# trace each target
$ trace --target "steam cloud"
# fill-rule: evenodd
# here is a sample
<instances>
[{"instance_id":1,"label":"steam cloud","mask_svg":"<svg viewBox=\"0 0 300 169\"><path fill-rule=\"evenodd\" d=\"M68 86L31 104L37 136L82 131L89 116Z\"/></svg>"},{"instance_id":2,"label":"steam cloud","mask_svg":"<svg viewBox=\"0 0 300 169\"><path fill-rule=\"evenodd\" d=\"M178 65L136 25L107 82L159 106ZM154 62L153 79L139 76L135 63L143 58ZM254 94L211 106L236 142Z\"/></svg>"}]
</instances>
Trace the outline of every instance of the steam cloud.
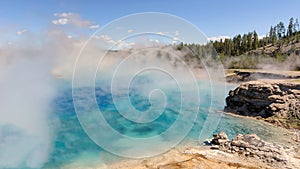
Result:
<instances>
[{"instance_id":1,"label":"steam cloud","mask_svg":"<svg viewBox=\"0 0 300 169\"><path fill-rule=\"evenodd\" d=\"M4 72L1 72L1 77L0 81L1 85L1 98L0 105L1 109L0 130L0 139L1 137L0 146L0 167L3 168L11 167L18 168L22 166L26 166L36 168L40 167L47 160L51 145L51 134L47 122L47 114L50 110L48 104L54 94L54 90L49 81L49 76L41 68L42 63L25 60L18 60L7 68Z\"/></svg>"},{"instance_id":2,"label":"steam cloud","mask_svg":"<svg viewBox=\"0 0 300 169\"><path fill-rule=\"evenodd\" d=\"M1 92L0 101L0 168L22 168L26 167L35 168L40 168L47 161L53 145L54 133L49 120L51 115L51 104L56 94L55 85L53 75L53 70L60 65L56 64L60 61L59 57L65 54L63 48L68 46L55 45L57 41L64 43L68 38L64 36L58 39L59 36L53 36L53 34L63 34L63 32L58 32L52 29L45 35L38 37L45 37L44 42L40 43L41 39L32 34L28 34L21 37L16 42L5 45L1 45L0 50L1 65L0 72L0 82L1 86L0 91ZM70 45L70 43L65 44Z\"/></svg>"},{"instance_id":3,"label":"steam cloud","mask_svg":"<svg viewBox=\"0 0 300 169\"><path fill-rule=\"evenodd\" d=\"M56 95L56 80L54 77L70 80L72 76L75 60L88 37L81 35L77 37L73 37L65 33L65 31L54 26L49 29L45 34L37 35L30 33L30 31L25 32L17 41L9 44L0 46L0 82L1 86L0 107L0 168L21 168L25 167L36 168L40 168L48 159L53 147L54 133L49 120L49 116L51 116L51 103ZM134 66L143 66L142 61L155 65L164 63L164 67L168 68L187 85L185 81L186 73L177 59L171 60L167 55L154 50L144 54L156 57L156 59L148 60L136 60L133 58L130 63L123 72L126 78L129 71L134 71ZM82 82L90 76L94 76L94 71L93 67L100 60L99 56L106 52L98 46L99 41L95 38L88 47L85 59L80 61L81 71L77 75ZM106 74L105 72L113 72L117 65L121 60L132 52L131 50L125 50L110 53L108 59L104 59L98 74L101 78L111 77L112 74ZM163 50L176 52L170 45ZM174 65L178 67L169 67L170 61ZM121 78L118 84L122 84L122 70L121 73ZM127 47L123 41L118 44ZM204 72L204 78L207 79L207 72ZM156 80L161 82L161 79L158 75ZM167 56L163 60L157 58ZM180 54L185 53L185 51L178 52ZM136 47L143 48L137 44ZM147 57L144 58L152 59Z\"/></svg>"}]
</instances>

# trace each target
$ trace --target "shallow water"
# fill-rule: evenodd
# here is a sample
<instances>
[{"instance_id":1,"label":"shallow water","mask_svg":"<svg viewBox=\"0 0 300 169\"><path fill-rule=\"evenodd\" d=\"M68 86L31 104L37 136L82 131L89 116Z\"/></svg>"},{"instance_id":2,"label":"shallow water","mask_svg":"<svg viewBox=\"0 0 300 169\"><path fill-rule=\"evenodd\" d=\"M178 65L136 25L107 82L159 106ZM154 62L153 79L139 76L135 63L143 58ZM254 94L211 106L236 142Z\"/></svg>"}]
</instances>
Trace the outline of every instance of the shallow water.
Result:
<instances>
[{"instance_id":1,"label":"shallow water","mask_svg":"<svg viewBox=\"0 0 300 169\"><path fill-rule=\"evenodd\" d=\"M92 128L97 132L104 133L104 137L100 137L100 142L113 146L115 151L123 153L136 153L134 152L146 153L150 150L156 151L160 148L168 145L176 146L177 142L173 140L179 139L181 145L188 145L193 144L198 146L202 146L205 139L211 138L213 133L225 131L231 139L238 133L255 133L262 138L268 141L277 142L285 142L285 137L286 130L276 128L264 123L248 118L242 118L228 115L218 112L224 108L224 101L229 89L237 87L231 84L224 92L222 83L197 80L199 100L194 98L196 90L192 90L190 84L183 84L179 87L174 83L170 82L168 78L158 78L153 79L142 76L132 83L127 92L121 83L116 93L112 93L106 81L100 81L96 83L97 88L85 87L78 87L73 89L78 93L73 98L79 102L77 109L88 115L79 120L73 102L72 91L70 81L65 81L61 79L57 80L57 95L51 104L52 112L48 118L49 126L52 132L50 136L45 138L52 143L52 148L46 152L42 141L23 131L12 125L0 125L0 147L6 148L0 152L0 168L20 169L27 168L33 160L27 152L32 153L37 149L44 154L50 153L47 162L43 164L42 168L48 169L59 168L85 168L103 165L124 159L122 157L114 155L104 150L107 147L99 146L88 136L82 127L80 121L87 123L85 127ZM103 124L95 124L95 119L101 113L108 125L115 131L125 136L133 138L150 138L158 136L157 142L149 142L154 145L149 149L149 143L136 144L125 139L121 139L112 135L106 129ZM128 116L129 118L133 111L143 118L127 119L122 116ZM96 100L96 107L93 107L92 102L95 98L87 93L91 92L95 92ZM150 120L152 121L145 123L139 123L133 121L137 120ZM14 155L25 147L27 151L21 152L19 156ZM171 129L175 130L170 135L164 134ZM158 87L161 91L151 92ZM22 147L18 147L13 144L17 142ZM8 157L19 157L14 160ZM177 123L177 127L174 127L174 123ZM34 156L35 160L39 156ZM11 163L16 165L11 167Z\"/></svg>"},{"instance_id":2,"label":"shallow water","mask_svg":"<svg viewBox=\"0 0 300 169\"><path fill-rule=\"evenodd\" d=\"M52 120L52 126L55 132L55 136L54 147L50 156L48 163L45 164L43 168L65 168L88 167L98 166L110 161L117 157L108 153L93 142L87 135L82 128L77 118L73 104L71 88L65 87L61 89L59 96L53 101L54 113ZM187 136L185 140L200 143L209 137L214 133L225 131L231 139L238 133L246 134L249 133L255 133L259 136L268 141L285 141L279 139L284 137L285 130L278 129L264 123L250 119L231 116L219 112L216 110L222 110L224 105L224 98L216 96L212 100L210 90L205 90L209 83L199 81L200 91L200 110L192 128ZM98 106L109 125L122 134L132 137L145 138L161 134L166 130L177 120L184 125L185 121L178 119L178 94L172 90L166 90L166 96L171 96L167 99L168 104L161 115L157 119L150 123L143 124L135 123L121 116L113 103L112 94L103 88L97 87L95 90ZM141 111L147 110L151 105L146 97L139 94L138 88L135 92L132 88L130 100L132 104ZM202 131L204 123L209 120L212 122L208 126L212 132L208 132L209 130ZM117 140L104 139L103 141L109 141L113 142ZM237 86L231 85L228 89L234 88ZM80 88L82 94L86 89ZM129 106L124 103L124 107ZM183 108L188 110L187 106ZM201 131L203 135L200 136ZM214 107L210 107L212 104Z\"/></svg>"}]
</instances>

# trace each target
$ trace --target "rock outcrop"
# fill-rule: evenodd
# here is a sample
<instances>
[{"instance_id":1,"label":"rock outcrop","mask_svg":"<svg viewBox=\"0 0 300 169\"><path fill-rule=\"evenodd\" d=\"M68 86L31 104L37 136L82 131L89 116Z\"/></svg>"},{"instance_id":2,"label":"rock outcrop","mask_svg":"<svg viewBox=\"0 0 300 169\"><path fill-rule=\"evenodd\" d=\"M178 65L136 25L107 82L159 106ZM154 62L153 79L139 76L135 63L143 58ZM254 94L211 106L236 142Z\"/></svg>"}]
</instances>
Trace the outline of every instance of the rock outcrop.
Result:
<instances>
[{"instance_id":1,"label":"rock outcrop","mask_svg":"<svg viewBox=\"0 0 300 169\"><path fill-rule=\"evenodd\" d=\"M294 82L288 82L269 80L262 80L260 81L252 81L243 83L238 87L234 90L231 90L228 97L226 99L226 106L224 111L240 115L249 116L259 116L265 119L265 121L272 123L276 125L281 126L288 128L296 128L300 129L300 83Z\"/></svg>"},{"instance_id":2,"label":"rock outcrop","mask_svg":"<svg viewBox=\"0 0 300 169\"><path fill-rule=\"evenodd\" d=\"M239 134L234 138L232 140L228 140L227 136L223 131L219 134L215 134L212 139L210 143L211 143L211 149L220 150L229 153L237 154L240 156L242 156L256 159L268 164L276 166L287 166L294 165L290 163L292 158L294 158L294 154L290 153L294 150L292 148L285 146L285 147L280 145L266 142L262 140L255 134L247 134L245 135Z\"/></svg>"},{"instance_id":3,"label":"rock outcrop","mask_svg":"<svg viewBox=\"0 0 300 169\"><path fill-rule=\"evenodd\" d=\"M227 74L226 79L227 82L234 83L250 81L261 79L299 79L300 77L300 73L295 71L284 71L286 72L278 71L274 71L272 72L260 70L234 70L233 68L233 73Z\"/></svg>"}]
</instances>

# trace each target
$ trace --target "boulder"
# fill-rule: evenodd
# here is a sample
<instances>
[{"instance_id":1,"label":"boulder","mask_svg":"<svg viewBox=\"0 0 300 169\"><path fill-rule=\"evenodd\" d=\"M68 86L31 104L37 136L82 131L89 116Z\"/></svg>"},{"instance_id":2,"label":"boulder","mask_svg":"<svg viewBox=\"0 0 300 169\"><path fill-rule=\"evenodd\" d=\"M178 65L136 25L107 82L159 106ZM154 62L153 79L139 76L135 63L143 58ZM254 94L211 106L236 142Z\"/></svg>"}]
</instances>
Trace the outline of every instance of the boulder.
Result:
<instances>
[{"instance_id":1,"label":"boulder","mask_svg":"<svg viewBox=\"0 0 300 169\"><path fill-rule=\"evenodd\" d=\"M286 155L285 150L282 146L266 142L262 140L255 134L239 134L234 138L231 140L226 139L221 137L223 135L227 137L226 133L222 132L218 134L215 134L213 139L212 140L211 145L211 149L224 151L225 152L237 154L243 156L252 157L268 163L277 163L286 164L288 160Z\"/></svg>"},{"instance_id":2,"label":"boulder","mask_svg":"<svg viewBox=\"0 0 300 169\"><path fill-rule=\"evenodd\" d=\"M265 121L281 126L288 128L300 128L300 83L294 82L288 82L269 80L263 80L259 81L252 81L243 83L238 87L234 90L229 91L229 95L226 99L226 105L224 111L240 115L249 116L259 116L265 119Z\"/></svg>"},{"instance_id":3,"label":"boulder","mask_svg":"<svg viewBox=\"0 0 300 169\"><path fill-rule=\"evenodd\" d=\"M219 134L215 134L213 135L213 139L211 140L211 144L220 146L224 146L225 143L229 141L228 138L227 134L224 132L220 132Z\"/></svg>"}]
</instances>

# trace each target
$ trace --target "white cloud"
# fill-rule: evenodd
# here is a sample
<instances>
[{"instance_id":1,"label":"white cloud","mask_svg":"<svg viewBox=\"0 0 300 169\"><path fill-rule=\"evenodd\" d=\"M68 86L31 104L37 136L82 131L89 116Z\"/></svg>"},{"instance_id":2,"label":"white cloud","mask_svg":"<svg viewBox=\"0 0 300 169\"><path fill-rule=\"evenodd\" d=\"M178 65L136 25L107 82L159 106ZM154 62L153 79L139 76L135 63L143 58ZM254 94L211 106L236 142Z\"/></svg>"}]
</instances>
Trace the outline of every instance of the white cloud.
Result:
<instances>
[{"instance_id":1,"label":"white cloud","mask_svg":"<svg viewBox=\"0 0 300 169\"><path fill-rule=\"evenodd\" d=\"M89 20L82 19L80 15L76 13L67 13L63 12L65 13L54 13L54 16L57 17L56 19L52 21L53 24L58 25L62 25L69 24L73 25L78 28L87 28L95 26L96 25L92 25L92 22Z\"/></svg>"},{"instance_id":2,"label":"white cloud","mask_svg":"<svg viewBox=\"0 0 300 169\"><path fill-rule=\"evenodd\" d=\"M228 36L219 36L217 37L212 37L207 39L210 41L220 41L222 39L223 42L225 39L230 39L230 37Z\"/></svg>"},{"instance_id":3,"label":"white cloud","mask_svg":"<svg viewBox=\"0 0 300 169\"><path fill-rule=\"evenodd\" d=\"M134 30L130 29L126 32L130 33L133 32L133 31Z\"/></svg>"},{"instance_id":4,"label":"white cloud","mask_svg":"<svg viewBox=\"0 0 300 169\"><path fill-rule=\"evenodd\" d=\"M29 30L23 29L16 32L17 35L21 35L27 32Z\"/></svg>"},{"instance_id":5,"label":"white cloud","mask_svg":"<svg viewBox=\"0 0 300 169\"><path fill-rule=\"evenodd\" d=\"M70 35L68 35L67 38L71 39L73 37Z\"/></svg>"},{"instance_id":6,"label":"white cloud","mask_svg":"<svg viewBox=\"0 0 300 169\"><path fill-rule=\"evenodd\" d=\"M101 39L105 41L106 43L111 45L113 44L117 45L113 48L115 49L119 49L131 47L135 45L135 43L133 42L127 42L120 40L116 40L118 41L113 40L110 36L106 35L101 35L99 36L95 36L96 39Z\"/></svg>"},{"instance_id":7,"label":"white cloud","mask_svg":"<svg viewBox=\"0 0 300 169\"><path fill-rule=\"evenodd\" d=\"M105 35L97 36L96 34L95 38L97 39L101 39L105 41L107 43L112 44L116 43L114 40L113 41L111 37L107 35Z\"/></svg>"},{"instance_id":8,"label":"white cloud","mask_svg":"<svg viewBox=\"0 0 300 169\"><path fill-rule=\"evenodd\" d=\"M97 25L90 25L89 28L92 29L98 29L100 27L97 23Z\"/></svg>"},{"instance_id":9,"label":"white cloud","mask_svg":"<svg viewBox=\"0 0 300 169\"><path fill-rule=\"evenodd\" d=\"M64 25L68 23L70 21L66 18L59 18L61 19L53 20L52 19L52 23L56 25Z\"/></svg>"},{"instance_id":10,"label":"white cloud","mask_svg":"<svg viewBox=\"0 0 300 169\"><path fill-rule=\"evenodd\" d=\"M106 41L110 41L111 39L111 37L107 35L101 35L100 38Z\"/></svg>"},{"instance_id":11,"label":"white cloud","mask_svg":"<svg viewBox=\"0 0 300 169\"><path fill-rule=\"evenodd\" d=\"M259 40L265 38L267 36L265 35L258 35L258 38Z\"/></svg>"},{"instance_id":12,"label":"white cloud","mask_svg":"<svg viewBox=\"0 0 300 169\"><path fill-rule=\"evenodd\" d=\"M90 20L86 20L82 19L80 15L78 14L73 13L67 17L70 21L70 23L74 25L79 28L89 28L87 27L91 26L91 22Z\"/></svg>"},{"instance_id":13,"label":"white cloud","mask_svg":"<svg viewBox=\"0 0 300 169\"><path fill-rule=\"evenodd\" d=\"M174 35L177 36L179 35L179 31L177 30L176 30Z\"/></svg>"},{"instance_id":14,"label":"white cloud","mask_svg":"<svg viewBox=\"0 0 300 169\"><path fill-rule=\"evenodd\" d=\"M115 42L117 44L116 48L117 46L117 49L121 49L131 47L135 45L135 43L134 42L128 43L124 41L120 40L119 40Z\"/></svg>"},{"instance_id":15,"label":"white cloud","mask_svg":"<svg viewBox=\"0 0 300 169\"><path fill-rule=\"evenodd\" d=\"M73 14L69 12L69 13L64 12L62 13L54 13L54 16L59 17L67 17L72 15Z\"/></svg>"},{"instance_id":16,"label":"white cloud","mask_svg":"<svg viewBox=\"0 0 300 169\"><path fill-rule=\"evenodd\" d=\"M165 35L170 33L168 32L157 32L157 34L161 35Z\"/></svg>"}]
</instances>

